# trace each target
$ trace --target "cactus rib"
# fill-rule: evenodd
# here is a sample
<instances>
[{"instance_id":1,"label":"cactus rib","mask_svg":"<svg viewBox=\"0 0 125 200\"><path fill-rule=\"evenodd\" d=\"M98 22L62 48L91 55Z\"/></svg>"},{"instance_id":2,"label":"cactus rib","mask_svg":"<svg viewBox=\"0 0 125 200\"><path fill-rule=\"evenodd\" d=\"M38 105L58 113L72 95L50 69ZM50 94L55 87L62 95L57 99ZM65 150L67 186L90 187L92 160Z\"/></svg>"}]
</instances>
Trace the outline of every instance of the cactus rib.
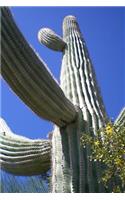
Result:
<instances>
[{"instance_id":1,"label":"cactus rib","mask_svg":"<svg viewBox=\"0 0 125 200\"><path fill-rule=\"evenodd\" d=\"M43 44L49 48L56 51L63 51L66 45L66 44L61 37L56 34L55 32L48 28L42 28L38 33L38 38L39 42Z\"/></svg>"},{"instance_id":2,"label":"cactus rib","mask_svg":"<svg viewBox=\"0 0 125 200\"><path fill-rule=\"evenodd\" d=\"M1 168L6 171L13 174L18 175L24 175L29 176L34 175L38 175L50 169L50 162L51 148L51 144L49 140L34 140L14 134L7 125L5 121L2 119L0 119L0 154L1 154L0 158Z\"/></svg>"}]
</instances>

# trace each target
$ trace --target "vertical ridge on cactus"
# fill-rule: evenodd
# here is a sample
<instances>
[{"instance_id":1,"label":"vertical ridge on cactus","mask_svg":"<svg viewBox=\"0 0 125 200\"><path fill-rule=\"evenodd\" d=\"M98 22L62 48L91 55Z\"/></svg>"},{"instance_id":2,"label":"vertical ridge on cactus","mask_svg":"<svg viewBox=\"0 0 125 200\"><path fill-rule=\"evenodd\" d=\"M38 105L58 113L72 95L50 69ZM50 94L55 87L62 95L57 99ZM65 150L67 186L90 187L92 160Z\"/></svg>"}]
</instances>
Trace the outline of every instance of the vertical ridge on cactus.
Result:
<instances>
[{"instance_id":1,"label":"vertical ridge on cactus","mask_svg":"<svg viewBox=\"0 0 125 200\"><path fill-rule=\"evenodd\" d=\"M65 128L58 129L60 128L55 127L53 134L52 141L52 192L57 193L63 192L70 193L71 191L71 177L70 162L70 158L69 151L68 146L69 148L68 139L67 133Z\"/></svg>"},{"instance_id":2,"label":"vertical ridge on cactus","mask_svg":"<svg viewBox=\"0 0 125 200\"><path fill-rule=\"evenodd\" d=\"M70 71L72 68L72 73L74 70L74 82L76 82L76 92L79 100L79 104L80 108L87 106L88 109L92 116L94 112L96 114L99 119L100 117L103 122L103 118L106 114L105 109L104 111L104 106L101 102L100 104L99 101L96 95L98 92L97 83L95 83L95 79L92 68L89 57L87 57L87 51L85 45L85 43L83 39L77 22L75 17L71 16L67 16L64 20L63 25L63 37L65 42L67 43L68 47L67 53L69 54L70 63L68 67L69 67ZM96 94L93 93L93 88L94 90ZM91 70L91 75L90 72L90 68ZM71 77L72 79L73 73ZM101 100L101 97L99 94L100 98ZM103 110L102 112L102 108L103 106ZM93 82L93 83L90 82L94 81ZM73 103L76 104L76 102ZM62 67L63 69L63 64Z\"/></svg>"}]
</instances>

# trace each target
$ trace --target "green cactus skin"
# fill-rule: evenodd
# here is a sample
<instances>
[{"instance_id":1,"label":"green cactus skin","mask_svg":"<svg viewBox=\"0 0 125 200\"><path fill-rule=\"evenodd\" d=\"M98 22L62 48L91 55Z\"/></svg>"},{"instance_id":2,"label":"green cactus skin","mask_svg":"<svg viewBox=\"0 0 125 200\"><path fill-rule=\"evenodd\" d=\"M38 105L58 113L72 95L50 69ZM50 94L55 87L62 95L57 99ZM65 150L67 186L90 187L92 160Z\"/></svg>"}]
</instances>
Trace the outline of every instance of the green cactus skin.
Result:
<instances>
[{"instance_id":1,"label":"green cactus skin","mask_svg":"<svg viewBox=\"0 0 125 200\"><path fill-rule=\"evenodd\" d=\"M29 139L25 137L19 136L13 133L7 125L5 121L2 119L0 119L0 159L1 169L2 169L10 173L17 175L30 176L34 175L38 175L49 170L50 169L50 165L51 147L51 142L48 140L39 140L41 139L35 140Z\"/></svg>"},{"instance_id":2,"label":"green cactus skin","mask_svg":"<svg viewBox=\"0 0 125 200\"><path fill-rule=\"evenodd\" d=\"M71 192L70 184L71 184L70 164L70 161L68 149L68 141L67 134L64 128L61 128L61 130L57 127L56 126L53 133L52 142L52 147L53 145L52 152L52 174L53 172L52 179L52 186L51 188L52 192L57 193L67 192ZM62 146L62 143L65 143L65 146Z\"/></svg>"},{"instance_id":3,"label":"green cactus skin","mask_svg":"<svg viewBox=\"0 0 125 200\"><path fill-rule=\"evenodd\" d=\"M66 44L61 37L56 34L55 33L55 32L48 28L42 28L38 33L38 38L39 42L43 44L49 48L56 51L63 51L64 47L65 49Z\"/></svg>"},{"instance_id":4,"label":"green cactus skin","mask_svg":"<svg viewBox=\"0 0 125 200\"><path fill-rule=\"evenodd\" d=\"M100 92L98 92L98 88L97 83L95 79L95 74L92 72L94 71L91 65L91 63L87 50L85 43L82 36L77 22L75 17L73 16L68 16L64 18L63 27L63 40L67 43L66 52L63 53L69 55L65 56L67 60L63 59L62 64L62 71L64 66L65 70L69 71L69 75L71 80L71 90L70 88L71 97L67 97L76 105L77 105L86 113L87 108L92 117L92 122L93 128L97 126L95 122L97 117L99 125L100 126L102 126L102 123L105 123L105 119L107 118L103 103L101 97ZM63 88L63 84L62 80L65 76L65 72L62 72L61 71L61 75L60 82L61 80L61 85ZM85 120L87 120L87 114L85 114L84 115Z\"/></svg>"},{"instance_id":5,"label":"green cactus skin","mask_svg":"<svg viewBox=\"0 0 125 200\"><path fill-rule=\"evenodd\" d=\"M78 117L78 120L73 123L69 124L67 127L63 128L57 130L57 126L55 129L53 133L52 142L52 192L63 192L67 193L76 192L80 192L79 189L79 185L81 184L79 180L80 176L84 177L85 175L85 169L80 167L82 166L78 164L81 162L82 158L81 156L84 156L80 153L84 150L83 149L80 145L79 147L80 142L81 132L81 128L80 117ZM55 173L57 172L57 168L59 165L58 172L59 173ZM77 114L79 115L78 116L82 113L81 112ZM82 118L82 125L84 124ZM60 190L57 188L60 187Z\"/></svg>"}]
</instances>

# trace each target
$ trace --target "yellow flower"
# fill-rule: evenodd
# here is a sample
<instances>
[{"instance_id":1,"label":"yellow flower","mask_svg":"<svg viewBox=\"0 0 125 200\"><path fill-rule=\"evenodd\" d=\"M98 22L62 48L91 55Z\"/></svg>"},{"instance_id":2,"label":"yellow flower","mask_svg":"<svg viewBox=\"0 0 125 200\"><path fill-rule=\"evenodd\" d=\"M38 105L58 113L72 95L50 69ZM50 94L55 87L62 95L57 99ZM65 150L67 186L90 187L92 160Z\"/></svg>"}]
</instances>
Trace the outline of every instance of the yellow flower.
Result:
<instances>
[{"instance_id":1,"label":"yellow flower","mask_svg":"<svg viewBox=\"0 0 125 200\"><path fill-rule=\"evenodd\" d=\"M119 158L116 158L115 160L115 164L118 166L122 166L123 164L123 160Z\"/></svg>"},{"instance_id":2,"label":"yellow flower","mask_svg":"<svg viewBox=\"0 0 125 200\"><path fill-rule=\"evenodd\" d=\"M97 146L100 144L99 141L95 141L94 144Z\"/></svg>"},{"instance_id":3,"label":"yellow flower","mask_svg":"<svg viewBox=\"0 0 125 200\"><path fill-rule=\"evenodd\" d=\"M108 124L105 129L105 130L108 135L112 135L113 130L113 126L110 124Z\"/></svg>"}]
</instances>

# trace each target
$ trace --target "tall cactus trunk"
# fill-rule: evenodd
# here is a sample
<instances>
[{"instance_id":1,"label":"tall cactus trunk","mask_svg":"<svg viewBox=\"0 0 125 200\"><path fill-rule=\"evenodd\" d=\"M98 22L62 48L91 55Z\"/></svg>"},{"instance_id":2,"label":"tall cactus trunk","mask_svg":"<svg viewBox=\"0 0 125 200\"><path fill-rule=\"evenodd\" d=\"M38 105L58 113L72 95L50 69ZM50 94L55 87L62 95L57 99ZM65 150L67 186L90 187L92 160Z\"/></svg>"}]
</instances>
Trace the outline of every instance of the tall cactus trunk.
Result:
<instances>
[{"instance_id":1,"label":"tall cactus trunk","mask_svg":"<svg viewBox=\"0 0 125 200\"><path fill-rule=\"evenodd\" d=\"M83 160L83 156L82 151L83 153L83 149L80 145L80 140L81 134L84 129L85 124L84 124L81 111L78 108L78 113L77 120L63 128L60 128L60 129L56 127L53 133L52 144L52 192L81 192L79 187L83 188L82 185L84 184L82 180L84 179L85 175L85 168L82 161ZM81 177L83 178L81 180L80 176ZM85 193L85 188L84 191Z\"/></svg>"},{"instance_id":2,"label":"tall cactus trunk","mask_svg":"<svg viewBox=\"0 0 125 200\"><path fill-rule=\"evenodd\" d=\"M80 32L80 30L75 17L73 16L68 16L64 19L63 26L63 41L67 44L63 52L63 56L61 74L60 80L61 82L61 87L64 91L65 95L72 103L78 107L77 120L73 123L66 126L63 130L61 129L57 131L55 130L53 134L53 150L56 149L57 152L53 151L52 159L52 182L53 180L52 187L53 185L52 191L55 192L104 192L104 187L97 182L100 177L100 166L94 163L89 161L90 150L88 146L84 151L80 144L80 137L83 132L91 132L91 134L95 135L98 128L102 127L106 122L107 118L103 102L102 101L92 65L89 57L85 43ZM57 171L55 170L58 165L61 167ZM57 187L60 186L60 188Z\"/></svg>"}]
</instances>

